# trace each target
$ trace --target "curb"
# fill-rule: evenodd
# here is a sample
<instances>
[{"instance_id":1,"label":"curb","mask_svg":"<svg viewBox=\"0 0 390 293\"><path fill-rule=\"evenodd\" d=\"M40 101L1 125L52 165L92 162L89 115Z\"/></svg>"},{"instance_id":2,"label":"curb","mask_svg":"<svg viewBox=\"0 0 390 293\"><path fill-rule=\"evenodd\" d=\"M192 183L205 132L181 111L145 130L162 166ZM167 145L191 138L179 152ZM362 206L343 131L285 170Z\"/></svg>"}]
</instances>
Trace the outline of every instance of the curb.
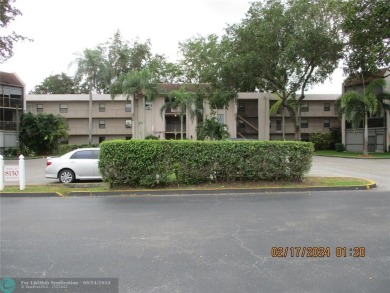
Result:
<instances>
[{"instance_id":1,"label":"curb","mask_svg":"<svg viewBox=\"0 0 390 293\"><path fill-rule=\"evenodd\" d=\"M37 197L35 198L44 197L64 197L61 194L52 192L48 193L44 193L26 192L0 192L0 198L23 197Z\"/></svg>"},{"instance_id":2,"label":"curb","mask_svg":"<svg viewBox=\"0 0 390 293\"><path fill-rule=\"evenodd\" d=\"M381 157L344 157L333 155L314 155L312 156L323 157L337 158L344 159L350 159L365 160L369 160L374 159L372 160L377 160L381 159L388 160L390 159L389 157L379 158Z\"/></svg>"},{"instance_id":3,"label":"curb","mask_svg":"<svg viewBox=\"0 0 390 293\"><path fill-rule=\"evenodd\" d=\"M214 189L192 190L188 189L154 190L135 190L123 191L81 192L77 191L71 192L66 195L64 195L57 193L43 193L21 192L8 193L4 192L0 193L0 198L5 197L9 198L16 197L64 197L62 198L71 197L87 197L110 196L164 196L187 195L198 195L221 194L242 194L265 193L288 192L327 191L337 191L360 190L369 190L377 187L375 182L369 179L370 183L365 185L332 187L314 187L292 188L282 188L278 187L274 188L255 188L247 189L243 188L229 189Z\"/></svg>"}]
</instances>

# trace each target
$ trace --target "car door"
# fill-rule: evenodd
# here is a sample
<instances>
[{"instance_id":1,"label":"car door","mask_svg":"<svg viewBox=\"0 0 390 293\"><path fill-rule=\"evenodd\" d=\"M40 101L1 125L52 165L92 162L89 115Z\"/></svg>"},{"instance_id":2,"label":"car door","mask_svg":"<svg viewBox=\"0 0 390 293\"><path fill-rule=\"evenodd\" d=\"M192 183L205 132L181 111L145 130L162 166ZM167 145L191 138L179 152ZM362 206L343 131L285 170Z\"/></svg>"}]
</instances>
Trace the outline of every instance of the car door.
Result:
<instances>
[{"instance_id":1,"label":"car door","mask_svg":"<svg viewBox=\"0 0 390 293\"><path fill-rule=\"evenodd\" d=\"M96 161L94 158L93 150L80 150L76 152L70 157L70 165L73 171L75 172L76 178L94 178L95 162Z\"/></svg>"},{"instance_id":2,"label":"car door","mask_svg":"<svg viewBox=\"0 0 390 293\"><path fill-rule=\"evenodd\" d=\"M100 172L98 164L99 162L99 150L93 150L92 158L91 163L93 167L93 174L95 178L100 178L102 177Z\"/></svg>"}]
</instances>

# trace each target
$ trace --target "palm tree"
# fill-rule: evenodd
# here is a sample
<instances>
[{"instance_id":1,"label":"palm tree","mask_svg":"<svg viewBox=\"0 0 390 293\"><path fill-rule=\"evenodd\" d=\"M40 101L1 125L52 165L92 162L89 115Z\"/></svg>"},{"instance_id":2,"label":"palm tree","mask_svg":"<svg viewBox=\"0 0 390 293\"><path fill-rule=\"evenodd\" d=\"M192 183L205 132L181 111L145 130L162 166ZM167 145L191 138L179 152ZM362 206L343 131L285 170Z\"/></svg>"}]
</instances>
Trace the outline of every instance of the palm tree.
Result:
<instances>
[{"instance_id":1,"label":"palm tree","mask_svg":"<svg viewBox=\"0 0 390 293\"><path fill-rule=\"evenodd\" d=\"M370 83L366 88L363 84L363 94L359 93L355 91L348 91L343 94L336 102L339 108L340 114L345 114L345 119L352 124L352 129L358 129L363 121L364 126L363 147L363 154L368 156L368 119L369 115L371 116L382 115L383 111L386 107L386 103L382 102L375 93L378 88L384 88L386 84L385 80L381 78L371 81Z\"/></svg>"},{"instance_id":2,"label":"palm tree","mask_svg":"<svg viewBox=\"0 0 390 293\"><path fill-rule=\"evenodd\" d=\"M108 73L106 63L103 56L102 51L98 49L85 49L83 54L79 54L78 58L70 64L76 63L77 69L75 75L75 79L80 81L85 79L88 84L89 94L89 118L88 135L89 135L88 142L90 146L92 143L92 94L94 90L100 93L102 89L101 90L102 81L106 80Z\"/></svg>"},{"instance_id":3,"label":"palm tree","mask_svg":"<svg viewBox=\"0 0 390 293\"><path fill-rule=\"evenodd\" d=\"M278 100L274 103L270 109L270 114L275 114L280 110L282 114L282 139L284 142L285 138L285 112L284 101L278 94L277 96Z\"/></svg>"},{"instance_id":4,"label":"palm tree","mask_svg":"<svg viewBox=\"0 0 390 293\"><path fill-rule=\"evenodd\" d=\"M175 90L169 93L168 99L160 109L160 115L162 115L166 109L170 108L177 109L177 107L179 111L180 125L180 129L181 139L183 139L183 131L184 133L183 127L184 123L183 122L185 114L186 116L186 111L188 108L192 121L196 114L192 107L195 101L195 97L193 93L187 92L183 84L179 89L180 90Z\"/></svg>"},{"instance_id":5,"label":"palm tree","mask_svg":"<svg viewBox=\"0 0 390 293\"><path fill-rule=\"evenodd\" d=\"M199 140L203 140L207 138L211 139L212 140L219 140L228 138L230 135L228 131L227 130L227 125L225 124L220 123L216 117L213 117L209 119L206 119L201 123L198 125L197 130L197 135Z\"/></svg>"},{"instance_id":6,"label":"palm tree","mask_svg":"<svg viewBox=\"0 0 390 293\"><path fill-rule=\"evenodd\" d=\"M133 123L133 134L137 135L137 127L141 127L142 122L138 120L137 114L138 110L138 99L142 97L149 101L153 100L159 93L158 85L156 80L152 74L146 69L143 69L139 71L131 71L125 74L122 74L117 81L110 85L110 91L112 99L115 99L116 96L121 94L126 95L127 100L132 96L134 103L134 120L138 123ZM141 138L141 133L139 134L140 138Z\"/></svg>"}]
</instances>

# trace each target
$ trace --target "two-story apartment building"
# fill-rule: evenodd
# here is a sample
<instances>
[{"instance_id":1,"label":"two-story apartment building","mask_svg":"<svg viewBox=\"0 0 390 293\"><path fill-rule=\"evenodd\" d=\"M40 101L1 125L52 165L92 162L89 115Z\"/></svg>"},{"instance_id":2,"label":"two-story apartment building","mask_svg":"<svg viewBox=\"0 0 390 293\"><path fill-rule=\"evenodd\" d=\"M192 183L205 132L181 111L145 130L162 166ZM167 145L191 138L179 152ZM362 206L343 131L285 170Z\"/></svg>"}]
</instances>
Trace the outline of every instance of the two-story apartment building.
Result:
<instances>
[{"instance_id":1,"label":"two-story apartment building","mask_svg":"<svg viewBox=\"0 0 390 293\"><path fill-rule=\"evenodd\" d=\"M25 86L21 79L14 73L0 72L0 153L4 153L8 149L17 147L18 143L18 132L19 118L22 114L25 107L25 101L24 96Z\"/></svg>"},{"instance_id":2,"label":"two-story apartment building","mask_svg":"<svg viewBox=\"0 0 390 293\"><path fill-rule=\"evenodd\" d=\"M27 95L26 99L27 103L26 110L34 114L41 113L49 113L61 115L66 118L69 128L69 133L68 144L87 144L89 133L89 95L83 94L73 94L71 95ZM132 100L127 100L124 96L119 96L112 100L110 95L104 94L94 94L92 106L92 143L96 144L106 139L131 139L133 135L132 124L133 113Z\"/></svg>"},{"instance_id":3,"label":"two-story apartment building","mask_svg":"<svg viewBox=\"0 0 390 293\"><path fill-rule=\"evenodd\" d=\"M148 102L144 97L126 99L124 96L119 96L112 100L110 95L93 95L92 110L92 143L98 143L106 139L119 139L144 138L149 135L153 135L162 139L179 139L181 130L180 113L177 109L168 108L164 111L160 111L166 99L162 96ZM226 124L231 138L254 139L262 140L281 139L282 128L281 112L270 116L269 109L276 99L273 95L266 93L239 93L236 101L231 101L227 108L211 110L206 101L203 106L204 119L214 114L220 122ZM27 111L34 113L40 113L44 112L63 115L68 121L70 134L68 144L88 144L88 95L27 95ZM328 131L330 127L338 127L339 123L335 108L336 95L307 95L301 109L302 138L307 139L309 134L315 132ZM189 108L184 115L183 132L184 137L188 139L196 139L196 132L197 122L189 113ZM294 135L293 126L286 113L285 124L286 139L293 139ZM180 85L164 85L170 89L178 89Z\"/></svg>"}]
</instances>

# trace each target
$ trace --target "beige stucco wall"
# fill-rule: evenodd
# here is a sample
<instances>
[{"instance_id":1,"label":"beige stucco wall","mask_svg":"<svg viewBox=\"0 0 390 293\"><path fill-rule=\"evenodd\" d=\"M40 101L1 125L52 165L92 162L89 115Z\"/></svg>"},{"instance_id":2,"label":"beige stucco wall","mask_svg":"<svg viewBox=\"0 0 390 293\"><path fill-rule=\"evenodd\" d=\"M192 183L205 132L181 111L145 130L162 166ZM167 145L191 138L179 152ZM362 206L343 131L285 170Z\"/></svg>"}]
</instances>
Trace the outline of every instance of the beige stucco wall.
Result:
<instances>
[{"instance_id":1,"label":"beige stucco wall","mask_svg":"<svg viewBox=\"0 0 390 293\"><path fill-rule=\"evenodd\" d=\"M116 137L122 139L127 137L142 138L152 134L164 139L166 129L166 114L161 115L160 110L164 103L164 97L158 97L153 101L151 109L145 109L145 98L140 98L134 101L132 97L128 100L132 105L132 112L125 112L126 97L120 96L113 101L109 95L93 95L93 139L96 144L100 137ZM88 143L88 95L30 95L27 99L27 110L36 113L37 104L43 105L44 112L62 115L67 118L70 129L69 143ZM237 118L239 100L248 101L247 111L257 113L257 117L250 121L256 121L256 126L259 130L257 140L267 140L280 133L276 131L276 119L281 119L281 115L274 114L270 119L269 114L270 100L276 99L271 94L263 93L239 93L237 99L230 102L227 108L215 110L215 115L223 114L225 123L228 127L231 138L237 138ZM331 119L331 127L338 126L338 120L334 105L334 97L329 97L325 95L320 96L320 101L317 96L308 97L309 112L303 112L301 117L309 119L309 128L301 130L304 133L324 131L323 125L324 119ZM185 130L188 138L196 139L196 119L191 120L188 108L186 115ZM206 100L204 106L204 117L210 117L212 112ZM59 113L59 103L68 104L68 113ZM289 121L287 113L286 124L286 134L294 132L292 125ZM124 122L132 118L132 128L126 128ZM324 111L324 103L331 103L330 111ZM105 129L99 128L99 120L105 120ZM105 104L105 112L99 112L99 104ZM390 133L388 132L388 141L390 141ZM180 138L180 128L177 134ZM257 109L253 109L254 105L257 105Z\"/></svg>"}]
</instances>

